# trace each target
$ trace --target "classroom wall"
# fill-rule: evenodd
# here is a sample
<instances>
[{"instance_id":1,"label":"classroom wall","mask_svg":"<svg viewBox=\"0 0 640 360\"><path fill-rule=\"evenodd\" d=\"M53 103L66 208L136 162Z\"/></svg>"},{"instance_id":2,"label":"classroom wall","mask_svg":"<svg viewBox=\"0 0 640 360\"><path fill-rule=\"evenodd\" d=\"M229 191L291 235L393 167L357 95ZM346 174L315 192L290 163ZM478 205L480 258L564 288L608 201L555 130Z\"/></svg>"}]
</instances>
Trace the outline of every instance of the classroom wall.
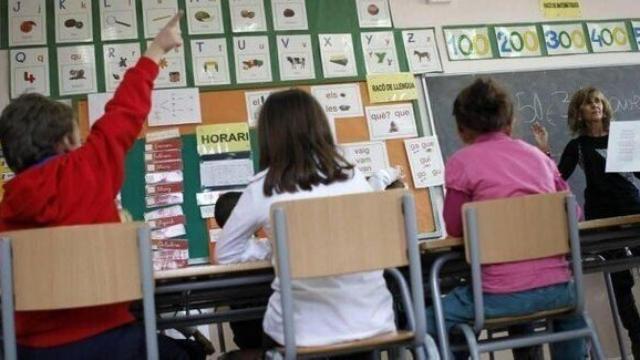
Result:
<instances>
[{"instance_id":1,"label":"classroom wall","mask_svg":"<svg viewBox=\"0 0 640 360\"><path fill-rule=\"evenodd\" d=\"M8 76L9 72L8 55L8 50L0 50L0 109L2 109L8 104L9 100L9 80Z\"/></svg>"}]
</instances>

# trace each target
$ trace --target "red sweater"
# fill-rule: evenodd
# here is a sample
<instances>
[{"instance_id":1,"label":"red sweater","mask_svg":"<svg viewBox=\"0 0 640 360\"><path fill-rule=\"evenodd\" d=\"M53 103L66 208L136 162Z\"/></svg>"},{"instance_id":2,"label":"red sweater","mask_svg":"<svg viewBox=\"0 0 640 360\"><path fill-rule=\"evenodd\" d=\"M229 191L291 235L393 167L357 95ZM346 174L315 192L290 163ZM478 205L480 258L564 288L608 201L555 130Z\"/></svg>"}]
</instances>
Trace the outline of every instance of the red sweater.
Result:
<instances>
[{"instance_id":1,"label":"red sweater","mask_svg":"<svg viewBox=\"0 0 640 360\"><path fill-rule=\"evenodd\" d=\"M4 185L4 197L0 205L0 231L53 226L119 222L115 199L123 183L125 156L139 134L150 110L152 85L158 73L158 66L150 59L142 57L134 68L129 69L113 98L106 106L104 116L94 124L84 144L77 150L51 158L22 172ZM38 347L51 347L80 340L133 321L128 302L110 305L66 310L16 312L16 330L18 343L25 346Z\"/></svg>"}]
</instances>

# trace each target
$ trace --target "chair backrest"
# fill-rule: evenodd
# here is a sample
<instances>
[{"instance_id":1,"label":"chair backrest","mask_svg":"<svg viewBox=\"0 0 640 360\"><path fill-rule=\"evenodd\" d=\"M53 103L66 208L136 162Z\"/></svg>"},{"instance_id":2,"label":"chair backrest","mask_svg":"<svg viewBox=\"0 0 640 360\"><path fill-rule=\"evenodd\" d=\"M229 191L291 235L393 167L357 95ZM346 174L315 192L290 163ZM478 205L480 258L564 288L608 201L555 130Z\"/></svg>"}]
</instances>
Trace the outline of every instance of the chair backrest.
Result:
<instances>
[{"instance_id":1,"label":"chair backrest","mask_svg":"<svg viewBox=\"0 0 640 360\"><path fill-rule=\"evenodd\" d=\"M401 200L406 190L399 189L379 192L372 192L331 197L296 200L274 203L271 208L271 219L274 226L274 212L283 210L286 224L286 234L279 234L273 225L274 236L286 236L286 241L292 278L303 278L328 276L408 265L406 232Z\"/></svg>"},{"instance_id":2,"label":"chair backrest","mask_svg":"<svg viewBox=\"0 0 640 360\"><path fill-rule=\"evenodd\" d=\"M477 231L478 246L480 250L480 264L488 264L508 262L548 257L556 255L570 253L568 218L566 200L568 193L562 192L474 202L463 205L466 259L470 262L470 240L469 231ZM476 215L476 223L475 230L470 229L466 215L471 209Z\"/></svg>"},{"instance_id":3,"label":"chair backrest","mask_svg":"<svg viewBox=\"0 0 640 360\"><path fill-rule=\"evenodd\" d=\"M142 298L142 287L140 277L140 258L137 239L139 228L145 224L138 223L83 225L13 231L0 234L1 237L10 238L13 262L15 311L50 310L102 305L134 300Z\"/></svg>"}]
</instances>

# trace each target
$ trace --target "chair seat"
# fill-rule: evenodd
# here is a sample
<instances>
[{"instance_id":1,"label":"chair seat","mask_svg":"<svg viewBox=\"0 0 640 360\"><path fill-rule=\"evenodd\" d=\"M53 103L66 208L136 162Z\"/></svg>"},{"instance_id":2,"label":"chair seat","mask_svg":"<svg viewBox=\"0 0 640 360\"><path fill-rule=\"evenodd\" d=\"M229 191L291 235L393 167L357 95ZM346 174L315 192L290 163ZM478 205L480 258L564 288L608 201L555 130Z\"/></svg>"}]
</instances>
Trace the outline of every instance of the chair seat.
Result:
<instances>
[{"instance_id":1,"label":"chair seat","mask_svg":"<svg viewBox=\"0 0 640 360\"><path fill-rule=\"evenodd\" d=\"M323 346L301 347L296 348L298 355L325 354L330 354L339 353L348 350L351 352L357 349L364 349L384 347L386 345L405 343L411 342L414 337L414 332L410 331L397 331L395 332L387 333L364 339L362 339ZM278 348L279 351L284 352L284 348Z\"/></svg>"},{"instance_id":2,"label":"chair seat","mask_svg":"<svg viewBox=\"0 0 640 360\"><path fill-rule=\"evenodd\" d=\"M485 321L485 328L489 329L508 326L514 324L533 321L537 319L541 319L549 317L553 317L568 314L575 310L573 307L565 307L561 308L542 311L534 313L521 316L506 317L492 318L487 318Z\"/></svg>"}]
</instances>

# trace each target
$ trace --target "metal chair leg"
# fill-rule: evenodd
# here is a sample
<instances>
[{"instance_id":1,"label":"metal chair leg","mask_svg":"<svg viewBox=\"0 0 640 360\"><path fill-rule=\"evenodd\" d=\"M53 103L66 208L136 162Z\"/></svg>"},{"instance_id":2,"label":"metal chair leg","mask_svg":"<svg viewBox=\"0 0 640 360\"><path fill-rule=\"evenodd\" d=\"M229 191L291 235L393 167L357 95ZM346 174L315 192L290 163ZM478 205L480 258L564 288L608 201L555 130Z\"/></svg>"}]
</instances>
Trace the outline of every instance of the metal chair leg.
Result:
<instances>
[{"instance_id":1,"label":"metal chair leg","mask_svg":"<svg viewBox=\"0 0 640 360\"><path fill-rule=\"evenodd\" d=\"M621 357L622 360L627 360L629 359L626 353L622 336L622 326L621 321L618 314L618 308L617 303L616 296L614 292L611 277L611 273L605 271L603 274L607 291L608 299L612 314L612 318L614 323L614 327L617 341Z\"/></svg>"}]
</instances>

